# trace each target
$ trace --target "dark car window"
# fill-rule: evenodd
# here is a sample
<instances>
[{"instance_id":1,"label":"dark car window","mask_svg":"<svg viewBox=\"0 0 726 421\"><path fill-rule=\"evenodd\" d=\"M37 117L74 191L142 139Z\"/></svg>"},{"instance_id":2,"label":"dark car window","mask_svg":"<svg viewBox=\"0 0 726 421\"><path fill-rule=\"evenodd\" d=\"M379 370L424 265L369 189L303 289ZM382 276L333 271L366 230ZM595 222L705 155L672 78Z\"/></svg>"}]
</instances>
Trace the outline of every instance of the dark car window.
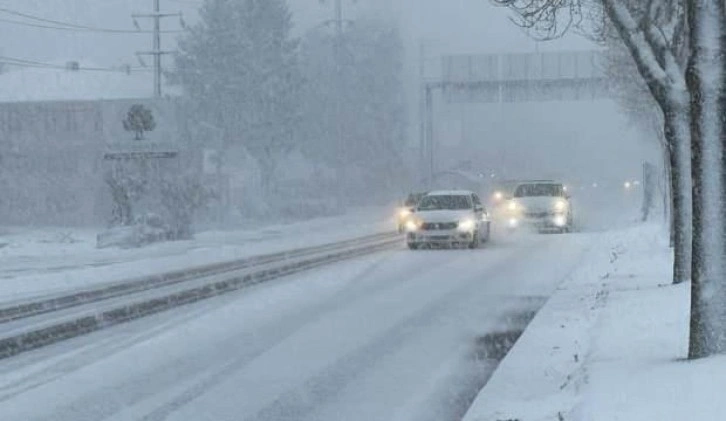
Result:
<instances>
[{"instance_id":1,"label":"dark car window","mask_svg":"<svg viewBox=\"0 0 726 421\"><path fill-rule=\"evenodd\" d=\"M417 193L413 194L410 194L406 199L404 203L404 205L408 207L412 207L416 206L424 195L424 193Z\"/></svg>"},{"instance_id":2,"label":"dark car window","mask_svg":"<svg viewBox=\"0 0 726 421\"><path fill-rule=\"evenodd\" d=\"M421 201L419 205L419 210L463 210L472 208L471 200L470 196L462 195L436 195L432 196L425 196Z\"/></svg>"},{"instance_id":3,"label":"dark car window","mask_svg":"<svg viewBox=\"0 0 726 421\"><path fill-rule=\"evenodd\" d=\"M518 186L515 191L514 196L519 198L524 197L560 197L564 196L564 191L561 184L547 183L539 183L535 184L523 184Z\"/></svg>"}]
</instances>

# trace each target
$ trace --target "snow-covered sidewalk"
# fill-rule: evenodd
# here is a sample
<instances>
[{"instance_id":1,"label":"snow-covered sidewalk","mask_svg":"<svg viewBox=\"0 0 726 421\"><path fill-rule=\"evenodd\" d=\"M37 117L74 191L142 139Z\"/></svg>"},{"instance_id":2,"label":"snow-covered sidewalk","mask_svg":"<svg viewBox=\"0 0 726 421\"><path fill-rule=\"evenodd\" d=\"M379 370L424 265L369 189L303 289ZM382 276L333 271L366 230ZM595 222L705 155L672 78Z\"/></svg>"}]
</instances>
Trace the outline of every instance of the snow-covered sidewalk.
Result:
<instances>
[{"instance_id":1,"label":"snow-covered sidewalk","mask_svg":"<svg viewBox=\"0 0 726 421\"><path fill-rule=\"evenodd\" d=\"M606 241L593 248L590 259L565 281L533 320L479 395L465 417L464 421L613 421L721 420L726 419L726 406L720 396L726 388L726 357L718 357L695 362L686 361L687 352L689 309L689 285L670 285L671 255L664 230L659 225L644 225L607 234Z\"/></svg>"},{"instance_id":2,"label":"snow-covered sidewalk","mask_svg":"<svg viewBox=\"0 0 726 421\"><path fill-rule=\"evenodd\" d=\"M258 228L224 231L210 231L199 233L193 240L161 243L134 249L122 249L116 248L96 249L95 230L53 228L32 230L0 228L0 303L76 289L90 285L150 275L182 268L232 260L250 256L324 244L394 230L393 208L370 208L351 211L341 216L320 218L283 225L263 226Z\"/></svg>"}]
</instances>

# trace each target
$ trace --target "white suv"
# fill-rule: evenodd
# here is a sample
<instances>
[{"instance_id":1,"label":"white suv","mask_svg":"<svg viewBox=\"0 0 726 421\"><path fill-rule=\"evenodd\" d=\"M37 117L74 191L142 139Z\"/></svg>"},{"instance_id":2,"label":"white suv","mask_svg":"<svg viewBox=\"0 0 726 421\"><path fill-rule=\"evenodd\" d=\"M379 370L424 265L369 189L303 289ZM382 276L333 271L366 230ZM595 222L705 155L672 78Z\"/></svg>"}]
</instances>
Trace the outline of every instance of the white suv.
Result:
<instances>
[{"instance_id":1,"label":"white suv","mask_svg":"<svg viewBox=\"0 0 726 421\"><path fill-rule=\"evenodd\" d=\"M436 191L427 194L421 199L412 216L406 223L406 238L409 248L416 249L426 246L467 246L471 248L476 248L483 242L488 241L490 234L490 220L487 212L477 195L469 191Z\"/></svg>"},{"instance_id":2,"label":"white suv","mask_svg":"<svg viewBox=\"0 0 726 421\"><path fill-rule=\"evenodd\" d=\"M563 232L569 232L573 227L573 211L570 198L564 185L553 181L533 181L529 182L522 182L515 188L512 199L507 204L509 229L514 229L522 225L530 225L541 231L552 230Z\"/></svg>"}]
</instances>

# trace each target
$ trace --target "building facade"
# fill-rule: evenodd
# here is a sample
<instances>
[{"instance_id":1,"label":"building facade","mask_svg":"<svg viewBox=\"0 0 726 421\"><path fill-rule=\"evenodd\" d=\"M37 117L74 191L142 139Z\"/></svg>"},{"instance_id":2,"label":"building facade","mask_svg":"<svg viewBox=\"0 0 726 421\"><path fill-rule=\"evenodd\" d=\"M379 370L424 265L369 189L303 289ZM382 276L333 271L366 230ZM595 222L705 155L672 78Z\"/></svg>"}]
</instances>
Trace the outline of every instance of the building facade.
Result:
<instances>
[{"instance_id":1,"label":"building facade","mask_svg":"<svg viewBox=\"0 0 726 421\"><path fill-rule=\"evenodd\" d=\"M144 99L49 101L17 102L0 103L0 225L23 224L52 225L102 225L109 220L112 198L103 179L107 164L103 157L110 151L155 147L163 149L180 148L184 141L179 102L173 99ZM156 126L153 131L146 133L143 140L134 140L134 134L124 129L123 121L133 104L140 104L151 110Z\"/></svg>"}]
</instances>

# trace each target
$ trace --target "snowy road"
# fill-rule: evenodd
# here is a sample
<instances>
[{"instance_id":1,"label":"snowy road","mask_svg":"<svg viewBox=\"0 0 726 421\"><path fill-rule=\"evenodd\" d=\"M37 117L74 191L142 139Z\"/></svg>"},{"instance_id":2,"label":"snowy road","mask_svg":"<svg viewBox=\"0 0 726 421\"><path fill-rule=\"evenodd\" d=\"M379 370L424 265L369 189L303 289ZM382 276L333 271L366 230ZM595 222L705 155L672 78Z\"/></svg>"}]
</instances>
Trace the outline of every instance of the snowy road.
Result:
<instances>
[{"instance_id":1,"label":"snowy road","mask_svg":"<svg viewBox=\"0 0 726 421\"><path fill-rule=\"evenodd\" d=\"M456 397L483 369L472 356L476 339L501 325L508 316L541 304L563 278L582 262L590 245L600 234L534 236L496 243L479 250L409 251L400 249L326 267L85 336L0 362L0 419L5 420L377 420L455 420Z\"/></svg>"}]
</instances>

